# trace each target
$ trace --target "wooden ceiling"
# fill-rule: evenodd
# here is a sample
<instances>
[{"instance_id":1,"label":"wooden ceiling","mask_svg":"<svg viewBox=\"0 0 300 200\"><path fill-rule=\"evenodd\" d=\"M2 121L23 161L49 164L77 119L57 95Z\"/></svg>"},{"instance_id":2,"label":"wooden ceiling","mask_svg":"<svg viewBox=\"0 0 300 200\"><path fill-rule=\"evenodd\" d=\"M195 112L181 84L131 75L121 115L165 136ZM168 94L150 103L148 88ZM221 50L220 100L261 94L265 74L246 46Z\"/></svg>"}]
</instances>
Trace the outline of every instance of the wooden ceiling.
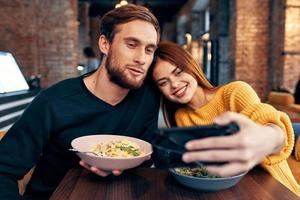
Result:
<instances>
[{"instance_id":1,"label":"wooden ceiling","mask_svg":"<svg viewBox=\"0 0 300 200\"><path fill-rule=\"evenodd\" d=\"M173 20L172 19L184 5L184 4L188 2L188 0L126 0L130 3L138 4L139 5L143 5L147 7L153 12L160 22L161 23L169 21ZM107 12L108 11L114 8L117 3L119 3L119 0L81 0L78 2L83 2L88 1L90 4L90 10L89 15L92 16L100 16Z\"/></svg>"}]
</instances>

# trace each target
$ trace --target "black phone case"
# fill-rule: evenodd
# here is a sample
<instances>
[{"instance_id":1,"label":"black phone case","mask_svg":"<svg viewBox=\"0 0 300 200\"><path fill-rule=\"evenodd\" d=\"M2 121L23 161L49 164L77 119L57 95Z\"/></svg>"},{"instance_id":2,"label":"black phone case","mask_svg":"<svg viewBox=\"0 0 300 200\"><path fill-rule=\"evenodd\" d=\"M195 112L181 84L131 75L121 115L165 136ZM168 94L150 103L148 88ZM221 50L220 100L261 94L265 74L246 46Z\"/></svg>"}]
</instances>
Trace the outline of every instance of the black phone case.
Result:
<instances>
[{"instance_id":1,"label":"black phone case","mask_svg":"<svg viewBox=\"0 0 300 200\"><path fill-rule=\"evenodd\" d=\"M231 123L223 126L218 125L200 126L189 127L167 128L159 129L155 139L152 143L153 147L153 159L154 163L157 168L164 168L187 167L192 167L208 165L217 165L224 164L224 162L205 162L185 163L181 160L182 154L186 152L185 143L190 140L203 138L208 137L225 136L230 135L238 131L240 129L236 123Z\"/></svg>"}]
</instances>

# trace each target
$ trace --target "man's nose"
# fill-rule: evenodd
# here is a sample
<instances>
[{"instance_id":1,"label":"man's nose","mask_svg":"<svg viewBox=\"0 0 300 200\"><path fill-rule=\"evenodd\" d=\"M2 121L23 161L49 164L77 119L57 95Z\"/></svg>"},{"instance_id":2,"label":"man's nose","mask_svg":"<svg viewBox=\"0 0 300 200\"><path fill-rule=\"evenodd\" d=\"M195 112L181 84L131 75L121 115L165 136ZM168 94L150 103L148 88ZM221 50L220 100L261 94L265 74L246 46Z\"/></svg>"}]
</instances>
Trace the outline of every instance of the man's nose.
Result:
<instances>
[{"instance_id":1,"label":"man's nose","mask_svg":"<svg viewBox=\"0 0 300 200\"><path fill-rule=\"evenodd\" d=\"M134 60L134 62L138 63L140 65L144 65L146 61L146 54L144 50L138 50L135 55Z\"/></svg>"}]
</instances>

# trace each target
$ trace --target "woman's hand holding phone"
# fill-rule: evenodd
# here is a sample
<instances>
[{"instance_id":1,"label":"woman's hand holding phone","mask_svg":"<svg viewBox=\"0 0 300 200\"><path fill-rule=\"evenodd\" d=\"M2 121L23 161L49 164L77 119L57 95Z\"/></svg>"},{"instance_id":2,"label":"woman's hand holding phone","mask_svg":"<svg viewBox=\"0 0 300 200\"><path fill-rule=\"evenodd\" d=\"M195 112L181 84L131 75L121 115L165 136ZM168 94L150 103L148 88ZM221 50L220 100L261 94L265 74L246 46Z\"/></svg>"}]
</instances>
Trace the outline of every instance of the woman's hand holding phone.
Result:
<instances>
[{"instance_id":1,"label":"woman's hand holding phone","mask_svg":"<svg viewBox=\"0 0 300 200\"><path fill-rule=\"evenodd\" d=\"M274 126L260 125L254 122L245 116L244 115L231 112L227 112L215 119L215 123L219 125L224 125L233 122L237 123L240 129L236 134L227 136L209 137L201 139L197 139L187 142L185 146L188 151L182 157L183 161L187 163L196 162L227 162L225 165L207 166L206 169L211 173L222 176L232 176L249 170L262 161L267 156L271 154L276 153L281 149L284 142L284 136L281 129L275 125Z\"/></svg>"}]
</instances>

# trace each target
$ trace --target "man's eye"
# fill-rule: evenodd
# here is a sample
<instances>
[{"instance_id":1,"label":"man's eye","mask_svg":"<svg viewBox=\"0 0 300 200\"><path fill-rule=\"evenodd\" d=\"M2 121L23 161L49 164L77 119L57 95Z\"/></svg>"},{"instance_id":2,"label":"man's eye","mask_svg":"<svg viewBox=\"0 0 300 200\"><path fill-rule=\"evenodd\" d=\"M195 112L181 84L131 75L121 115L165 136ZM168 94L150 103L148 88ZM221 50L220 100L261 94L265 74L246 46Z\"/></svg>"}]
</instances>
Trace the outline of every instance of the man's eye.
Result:
<instances>
[{"instance_id":1,"label":"man's eye","mask_svg":"<svg viewBox=\"0 0 300 200\"><path fill-rule=\"evenodd\" d=\"M152 55L154 53L154 49L150 48L148 49L146 49L146 53L150 55Z\"/></svg>"},{"instance_id":2,"label":"man's eye","mask_svg":"<svg viewBox=\"0 0 300 200\"><path fill-rule=\"evenodd\" d=\"M130 48L134 48L135 46L135 44L133 43L127 43L127 46Z\"/></svg>"}]
</instances>

